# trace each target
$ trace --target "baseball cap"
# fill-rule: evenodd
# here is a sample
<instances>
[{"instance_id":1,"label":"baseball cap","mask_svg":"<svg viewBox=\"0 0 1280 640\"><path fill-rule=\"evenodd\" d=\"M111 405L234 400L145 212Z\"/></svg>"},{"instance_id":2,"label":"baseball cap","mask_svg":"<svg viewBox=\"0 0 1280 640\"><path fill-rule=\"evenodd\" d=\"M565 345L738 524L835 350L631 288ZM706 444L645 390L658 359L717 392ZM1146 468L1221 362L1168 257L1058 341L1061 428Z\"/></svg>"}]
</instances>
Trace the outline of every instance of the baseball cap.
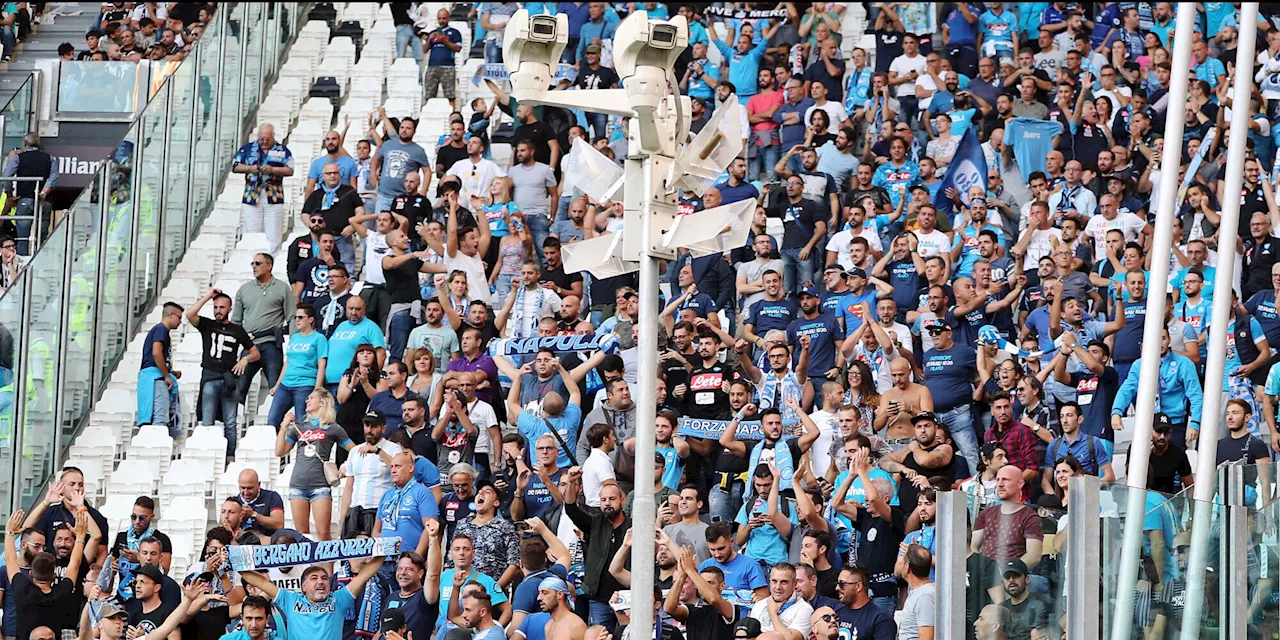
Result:
<instances>
[{"instance_id":1,"label":"baseball cap","mask_svg":"<svg viewBox=\"0 0 1280 640\"><path fill-rule=\"evenodd\" d=\"M601 53L602 49L599 45L591 44L593 45L588 45L585 49L585 53Z\"/></svg>"},{"instance_id":2,"label":"baseball cap","mask_svg":"<svg viewBox=\"0 0 1280 640\"><path fill-rule=\"evenodd\" d=\"M153 565L144 564L134 571L135 575L142 576L146 576L154 582L160 584L163 580L164 575L159 568Z\"/></svg>"},{"instance_id":3,"label":"baseball cap","mask_svg":"<svg viewBox=\"0 0 1280 640\"><path fill-rule=\"evenodd\" d=\"M1015 558L1006 562L1003 568L1002 576L1012 573L1023 576L1028 575L1029 571L1025 563L1021 559Z\"/></svg>"},{"instance_id":4,"label":"baseball cap","mask_svg":"<svg viewBox=\"0 0 1280 640\"><path fill-rule=\"evenodd\" d=\"M655 464L666 465L666 459L661 452L655 452L654 456L654 460Z\"/></svg>"},{"instance_id":5,"label":"baseball cap","mask_svg":"<svg viewBox=\"0 0 1280 640\"><path fill-rule=\"evenodd\" d=\"M100 619L104 619L113 617L122 616L128 617L128 612L119 604L113 599L103 600L103 604L100 610Z\"/></svg>"},{"instance_id":6,"label":"baseball cap","mask_svg":"<svg viewBox=\"0 0 1280 640\"><path fill-rule=\"evenodd\" d=\"M1006 56L999 59L999 66L1014 66L1012 58Z\"/></svg>"},{"instance_id":7,"label":"baseball cap","mask_svg":"<svg viewBox=\"0 0 1280 640\"><path fill-rule=\"evenodd\" d=\"M865 279L868 277L864 269L859 267L856 267L846 272L846 277L859 277Z\"/></svg>"},{"instance_id":8,"label":"baseball cap","mask_svg":"<svg viewBox=\"0 0 1280 640\"><path fill-rule=\"evenodd\" d=\"M760 621L753 618L744 618L735 623L734 628L735 633L738 631L745 631L748 638L757 638L762 632Z\"/></svg>"},{"instance_id":9,"label":"baseball cap","mask_svg":"<svg viewBox=\"0 0 1280 640\"><path fill-rule=\"evenodd\" d=\"M802 297L808 295L816 298L820 297L817 292L815 287L806 285L806 286L801 287L798 297Z\"/></svg>"},{"instance_id":10,"label":"baseball cap","mask_svg":"<svg viewBox=\"0 0 1280 640\"><path fill-rule=\"evenodd\" d=\"M1170 419L1165 413L1159 412L1154 415L1152 430L1156 432L1166 433L1171 431L1173 427L1172 421Z\"/></svg>"},{"instance_id":11,"label":"baseball cap","mask_svg":"<svg viewBox=\"0 0 1280 640\"><path fill-rule=\"evenodd\" d=\"M932 411L922 411L911 417L911 424L914 425L918 422L925 420L928 420L937 423L937 417Z\"/></svg>"},{"instance_id":12,"label":"baseball cap","mask_svg":"<svg viewBox=\"0 0 1280 640\"><path fill-rule=\"evenodd\" d=\"M404 613L398 608L384 609L381 617L380 628L384 634L389 631L397 631L406 625L406 621Z\"/></svg>"},{"instance_id":13,"label":"baseball cap","mask_svg":"<svg viewBox=\"0 0 1280 640\"><path fill-rule=\"evenodd\" d=\"M386 417L383 411L376 409L370 409L363 415L363 421L365 424L380 425L386 425Z\"/></svg>"},{"instance_id":14,"label":"baseball cap","mask_svg":"<svg viewBox=\"0 0 1280 640\"><path fill-rule=\"evenodd\" d=\"M936 318L925 322L924 329L931 334L936 333L940 333L944 331L952 329L949 323L944 318Z\"/></svg>"}]
</instances>

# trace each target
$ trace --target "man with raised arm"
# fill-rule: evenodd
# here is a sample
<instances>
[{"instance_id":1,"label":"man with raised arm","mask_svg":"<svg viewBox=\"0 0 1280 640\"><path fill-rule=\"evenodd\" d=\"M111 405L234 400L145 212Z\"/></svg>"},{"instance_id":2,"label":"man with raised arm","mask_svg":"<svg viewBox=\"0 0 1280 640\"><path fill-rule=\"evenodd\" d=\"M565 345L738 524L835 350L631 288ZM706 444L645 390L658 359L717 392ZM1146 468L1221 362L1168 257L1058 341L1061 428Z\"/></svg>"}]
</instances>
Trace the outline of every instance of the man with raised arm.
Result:
<instances>
[{"instance_id":1,"label":"man with raised arm","mask_svg":"<svg viewBox=\"0 0 1280 640\"><path fill-rule=\"evenodd\" d=\"M321 565L311 565L302 574L302 590L298 592L279 588L261 572L239 571L243 582L259 590L274 603L282 614L290 633L296 637L316 640L341 637L344 619L356 617L356 603L353 594L361 591L369 580L377 573L385 560L382 556L374 556L362 566L359 572L345 585L332 591L329 571ZM146 640L163 640L149 636Z\"/></svg>"}]
</instances>

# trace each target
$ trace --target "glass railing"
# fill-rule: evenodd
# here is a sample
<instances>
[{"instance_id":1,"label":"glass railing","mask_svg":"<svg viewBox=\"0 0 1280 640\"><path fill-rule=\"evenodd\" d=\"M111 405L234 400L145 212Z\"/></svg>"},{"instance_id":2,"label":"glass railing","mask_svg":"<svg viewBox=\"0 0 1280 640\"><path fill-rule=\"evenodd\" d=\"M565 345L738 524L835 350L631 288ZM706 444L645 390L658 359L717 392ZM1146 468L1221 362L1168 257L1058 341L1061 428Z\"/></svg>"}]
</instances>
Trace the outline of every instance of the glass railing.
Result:
<instances>
[{"instance_id":1,"label":"glass railing","mask_svg":"<svg viewBox=\"0 0 1280 640\"><path fill-rule=\"evenodd\" d=\"M257 104L306 15L304 3L248 4L222 5L193 52L153 94L120 145L61 219L0 301L0 464L13 474L0 482L0 505L27 509L58 466L129 342L208 213L237 146L247 138ZM93 95L99 109L114 91L95 85Z\"/></svg>"},{"instance_id":2,"label":"glass railing","mask_svg":"<svg viewBox=\"0 0 1280 640\"><path fill-rule=\"evenodd\" d=\"M62 61L57 65L58 72L55 114L60 119L83 117L119 117L130 118L148 98L152 65L165 63L118 61Z\"/></svg>"},{"instance_id":3,"label":"glass railing","mask_svg":"<svg viewBox=\"0 0 1280 640\"><path fill-rule=\"evenodd\" d=\"M9 149L21 148L23 138L29 131L33 130L33 121L34 99L36 88L35 73L29 75L18 90L3 109L3 123L1 147L6 154Z\"/></svg>"}]
</instances>

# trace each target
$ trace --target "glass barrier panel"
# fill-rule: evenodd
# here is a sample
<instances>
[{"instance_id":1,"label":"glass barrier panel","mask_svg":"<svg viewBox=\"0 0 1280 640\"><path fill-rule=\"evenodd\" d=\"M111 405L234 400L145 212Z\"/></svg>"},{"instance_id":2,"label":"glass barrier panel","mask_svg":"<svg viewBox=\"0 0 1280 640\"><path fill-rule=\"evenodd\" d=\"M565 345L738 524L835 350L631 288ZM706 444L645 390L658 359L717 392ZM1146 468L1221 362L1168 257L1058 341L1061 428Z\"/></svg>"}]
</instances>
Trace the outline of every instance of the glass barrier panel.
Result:
<instances>
[{"instance_id":1,"label":"glass barrier panel","mask_svg":"<svg viewBox=\"0 0 1280 640\"><path fill-rule=\"evenodd\" d=\"M218 130L218 146L215 155L219 162L229 161L234 155L239 146L245 142L242 138L245 129L244 114L241 110L242 83L244 68L242 61L242 39L244 35L246 3L239 3L227 16L226 35L223 39L224 52L223 61L223 81L219 87L222 92L220 107L220 113L215 115L220 119Z\"/></svg>"},{"instance_id":2,"label":"glass barrier panel","mask_svg":"<svg viewBox=\"0 0 1280 640\"><path fill-rule=\"evenodd\" d=\"M146 99L149 88L150 65L123 61L60 61L56 108L58 114L116 114L132 116Z\"/></svg>"},{"instance_id":3,"label":"glass barrier panel","mask_svg":"<svg viewBox=\"0 0 1280 640\"><path fill-rule=\"evenodd\" d=\"M16 430L18 406L18 374L25 359L25 323L22 316L23 298L19 293L23 284L21 278L12 286L16 294L0 297L0 469L4 470L3 479L0 483L0 504L7 508L12 499L12 488L17 484L11 480L17 472L16 457L17 434Z\"/></svg>"},{"instance_id":4,"label":"glass barrier panel","mask_svg":"<svg viewBox=\"0 0 1280 640\"><path fill-rule=\"evenodd\" d=\"M25 343L27 362L26 372L25 413L21 427L23 431L23 445L19 466L19 484L23 491L20 502L24 509L29 507L46 478L53 473L58 443L58 417L55 413L59 378L58 365L59 343L63 336L61 328L65 282L65 261L69 225L59 225L46 242L44 250L38 253L27 266L23 277L32 279L29 295L25 302L29 316Z\"/></svg>"},{"instance_id":5,"label":"glass barrier panel","mask_svg":"<svg viewBox=\"0 0 1280 640\"><path fill-rule=\"evenodd\" d=\"M64 374L61 389L63 397L59 450L66 452L80 422L91 410L94 399L93 355L96 349L94 329L97 315L98 270L102 229L102 205L96 197L97 185L93 184L80 196L70 211L73 262L69 279L70 292L67 311L68 315Z\"/></svg>"},{"instance_id":6,"label":"glass barrier panel","mask_svg":"<svg viewBox=\"0 0 1280 640\"><path fill-rule=\"evenodd\" d=\"M1274 638L1280 636L1280 501L1272 501L1263 509L1251 513L1250 524L1250 536L1251 554L1257 558L1258 580L1249 582L1250 587L1248 611L1248 624L1250 637Z\"/></svg>"},{"instance_id":7,"label":"glass barrier panel","mask_svg":"<svg viewBox=\"0 0 1280 640\"><path fill-rule=\"evenodd\" d=\"M3 110L4 117L3 138L2 144L5 151L22 147L22 139L29 131L32 112L31 104L34 87L33 76L29 75L21 87L10 100Z\"/></svg>"},{"instance_id":8,"label":"glass barrier panel","mask_svg":"<svg viewBox=\"0 0 1280 640\"><path fill-rule=\"evenodd\" d=\"M196 206L189 207L190 222L188 226L190 238L194 239L206 208L204 204L215 198L213 191L219 177L216 170L222 166L215 154L217 119L214 113L221 85L219 71L220 58L225 48L221 26L223 17L212 20L200 45L199 58L199 76L197 80L197 114L193 123L196 133L191 175L192 185L192 199Z\"/></svg>"},{"instance_id":9,"label":"glass barrier panel","mask_svg":"<svg viewBox=\"0 0 1280 640\"><path fill-rule=\"evenodd\" d=\"M98 368L100 379L105 379L111 372L130 339L131 323L129 299L130 271L133 243L133 205L132 186L137 128L135 124L113 156L104 164L104 174L108 187L105 238L103 277L99 284L103 287L96 352L100 357Z\"/></svg>"},{"instance_id":10,"label":"glass barrier panel","mask_svg":"<svg viewBox=\"0 0 1280 640\"><path fill-rule=\"evenodd\" d=\"M244 3L247 13L244 24L252 27L245 30L246 44L244 62L244 103L250 105L258 104L261 91L261 85L263 74L263 43L265 34L263 29L266 25L264 18L265 3Z\"/></svg>"},{"instance_id":11,"label":"glass barrier panel","mask_svg":"<svg viewBox=\"0 0 1280 640\"><path fill-rule=\"evenodd\" d=\"M275 3L266 4L267 18L263 35L265 42L265 63L263 71L264 77L275 78L275 73L281 64L280 55L281 39L277 34L281 24L281 16L283 9Z\"/></svg>"},{"instance_id":12,"label":"glass barrier panel","mask_svg":"<svg viewBox=\"0 0 1280 640\"><path fill-rule=\"evenodd\" d=\"M166 136L168 129L167 107L168 92L159 92L145 110L141 121L143 137L140 156L135 160L135 165L140 171L136 185L138 192L133 196L136 203L138 229L134 254L134 273L135 289L133 294L134 317L141 318L150 306L151 299L156 294L159 277L156 259L159 247L160 219L167 149Z\"/></svg>"},{"instance_id":13,"label":"glass barrier panel","mask_svg":"<svg viewBox=\"0 0 1280 640\"><path fill-rule=\"evenodd\" d=\"M1205 534L1208 538L1208 558L1199 638L1218 638L1225 585L1221 580L1222 552L1220 519L1224 508L1218 503L1198 503L1185 494L1173 496L1116 485L1102 492L1102 632L1104 638L1110 636L1116 625L1130 625L1130 638L1156 640L1180 638L1184 610L1187 605L1187 576L1193 516L1204 518ZM1145 508L1137 584L1126 587L1120 583L1126 504L1133 491L1139 491ZM1132 616L1126 620L1115 620L1114 604L1122 597L1131 599Z\"/></svg>"},{"instance_id":14,"label":"glass barrier panel","mask_svg":"<svg viewBox=\"0 0 1280 640\"><path fill-rule=\"evenodd\" d=\"M166 166L162 241L161 282L164 282L185 253L188 239L183 233L188 217L189 182L191 173L192 123L191 113L194 101L195 64L184 64L175 74L169 83L170 117L165 166Z\"/></svg>"}]
</instances>

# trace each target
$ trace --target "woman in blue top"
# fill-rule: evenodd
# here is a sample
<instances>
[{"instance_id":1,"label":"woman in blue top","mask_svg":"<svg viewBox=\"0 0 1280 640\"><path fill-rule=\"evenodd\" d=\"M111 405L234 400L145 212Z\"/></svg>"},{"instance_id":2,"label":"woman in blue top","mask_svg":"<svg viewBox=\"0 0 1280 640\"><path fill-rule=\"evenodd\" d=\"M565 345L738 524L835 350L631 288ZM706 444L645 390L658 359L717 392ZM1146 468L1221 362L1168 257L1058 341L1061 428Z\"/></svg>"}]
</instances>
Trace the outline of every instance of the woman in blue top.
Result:
<instances>
[{"instance_id":1,"label":"woman in blue top","mask_svg":"<svg viewBox=\"0 0 1280 640\"><path fill-rule=\"evenodd\" d=\"M337 422L333 396L323 387L313 389L306 397L303 418L297 421L293 412L287 415L282 429L278 430L274 452L276 456L284 456L297 447L290 479L289 499L295 530L309 535L311 514L315 514L316 540L329 540L332 517L332 482L325 468L335 445L350 452L356 445ZM374 445L360 445L364 451L379 451ZM389 456L383 453L383 462L389 462Z\"/></svg>"},{"instance_id":2,"label":"woman in blue top","mask_svg":"<svg viewBox=\"0 0 1280 640\"><path fill-rule=\"evenodd\" d=\"M283 374L271 392L273 398L267 422L278 430L285 415L292 406L295 415L305 414L305 403L308 395L313 389L324 388L325 373L328 351L327 341L323 334L315 331L315 309L309 305L300 305L295 311L295 323L298 331L290 336L285 351Z\"/></svg>"}]
</instances>

